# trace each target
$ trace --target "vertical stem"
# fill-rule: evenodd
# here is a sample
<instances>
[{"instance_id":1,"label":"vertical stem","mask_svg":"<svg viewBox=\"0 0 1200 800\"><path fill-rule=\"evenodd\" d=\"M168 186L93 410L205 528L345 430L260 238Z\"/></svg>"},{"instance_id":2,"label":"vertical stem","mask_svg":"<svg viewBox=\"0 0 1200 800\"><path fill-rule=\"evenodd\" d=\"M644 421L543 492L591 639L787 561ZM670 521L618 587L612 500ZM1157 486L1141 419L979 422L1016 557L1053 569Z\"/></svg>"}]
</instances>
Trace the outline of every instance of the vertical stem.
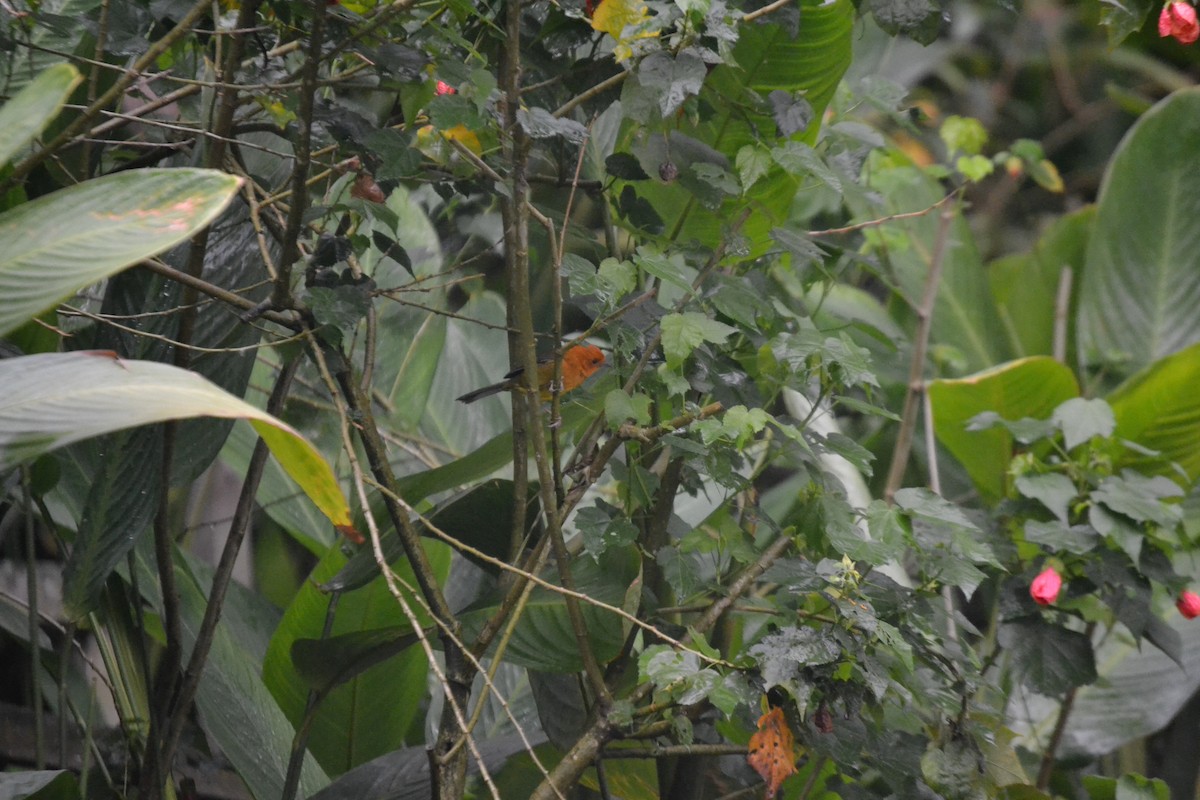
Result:
<instances>
[{"instance_id":1,"label":"vertical stem","mask_svg":"<svg viewBox=\"0 0 1200 800\"><path fill-rule=\"evenodd\" d=\"M162 748L162 763L170 764L184 726L190 705L195 695L220 617L226 593L231 582L237 558L249 528L257 494L269 452L263 440L259 438L254 448L222 553L212 578L211 588L203 618L179 689L177 693ZM267 412L275 416L281 416L290 387L300 362L300 358L294 358L284 364L277 378L266 408Z\"/></svg>"},{"instance_id":2,"label":"vertical stem","mask_svg":"<svg viewBox=\"0 0 1200 800\"><path fill-rule=\"evenodd\" d=\"M34 717L34 739L35 765L38 770L45 769L44 730L39 635L41 631L39 623L38 580L36 558L36 540L33 516L33 505L29 467L22 466L20 476L25 508L25 536L28 614L28 625L31 659L31 705Z\"/></svg>"},{"instance_id":3,"label":"vertical stem","mask_svg":"<svg viewBox=\"0 0 1200 800\"><path fill-rule=\"evenodd\" d=\"M89 105L95 102L99 81L100 65L103 61L104 49L106 45L110 0L102 0L97 28L96 40L94 50L94 62L89 75L87 93L87 101ZM86 178L92 177L91 157L92 141L85 141L82 146L81 167L81 174Z\"/></svg>"},{"instance_id":4,"label":"vertical stem","mask_svg":"<svg viewBox=\"0 0 1200 800\"><path fill-rule=\"evenodd\" d=\"M1060 744L1072 710L1078 687L1072 687L1067 691L1062 702L1057 719L1048 744L1041 761L1036 787L1040 790L1046 790L1053 774L1057 750ZM1085 629L1085 636L1091 641L1096 626L1096 622L1089 622Z\"/></svg>"},{"instance_id":5,"label":"vertical stem","mask_svg":"<svg viewBox=\"0 0 1200 800\"><path fill-rule=\"evenodd\" d=\"M314 713L323 696L315 690L309 690L304 716L294 735L284 786L281 795L281 800L294 800L302 773L307 740ZM330 598L327 608L321 639L326 641L331 635L341 592L334 592Z\"/></svg>"},{"instance_id":6,"label":"vertical stem","mask_svg":"<svg viewBox=\"0 0 1200 800\"><path fill-rule=\"evenodd\" d=\"M954 216L954 209L943 208L939 215L937 232L921 303L917 309L918 325L914 341L906 394L896 443L884 492L884 500L890 505L903 479L911 449L918 410L917 398L924 390L923 374L932 318L943 266L950 225Z\"/></svg>"},{"instance_id":7,"label":"vertical stem","mask_svg":"<svg viewBox=\"0 0 1200 800\"><path fill-rule=\"evenodd\" d=\"M1066 359L1068 324L1068 319L1073 280L1073 271L1071 267L1064 265L1060 273L1055 302L1054 313L1053 346L1053 356L1059 363L1065 363Z\"/></svg>"},{"instance_id":8,"label":"vertical stem","mask_svg":"<svg viewBox=\"0 0 1200 800\"><path fill-rule=\"evenodd\" d=\"M295 140L291 203L289 208L276 281L272 300L275 307L284 308L290 304L290 290L292 267L299 256L299 239L303 225L303 216L308 207L308 190L307 181L311 159L312 122L325 27L326 0L310 0L313 19L305 61L300 73L301 85L297 118L299 133Z\"/></svg>"}]
</instances>

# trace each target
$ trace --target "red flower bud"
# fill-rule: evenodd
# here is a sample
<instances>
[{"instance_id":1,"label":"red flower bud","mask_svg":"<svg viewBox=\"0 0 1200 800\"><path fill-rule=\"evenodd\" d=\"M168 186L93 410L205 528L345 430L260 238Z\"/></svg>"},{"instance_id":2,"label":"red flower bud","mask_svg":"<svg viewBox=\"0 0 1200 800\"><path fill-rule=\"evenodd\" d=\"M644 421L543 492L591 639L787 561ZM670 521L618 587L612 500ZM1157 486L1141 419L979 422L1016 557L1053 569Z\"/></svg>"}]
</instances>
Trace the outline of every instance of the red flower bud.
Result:
<instances>
[{"instance_id":1,"label":"red flower bud","mask_svg":"<svg viewBox=\"0 0 1200 800\"><path fill-rule=\"evenodd\" d=\"M1183 616L1188 619L1193 619L1200 616L1200 596L1194 592L1190 591L1183 591L1178 598L1176 602L1176 607Z\"/></svg>"},{"instance_id":2,"label":"red flower bud","mask_svg":"<svg viewBox=\"0 0 1200 800\"><path fill-rule=\"evenodd\" d=\"M1062 583L1062 577L1052 568L1048 567L1035 578L1030 585L1030 594L1034 601L1040 605L1049 605L1055 602L1061 589Z\"/></svg>"},{"instance_id":3,"label":"red flower bud","mask_svg":"<svg viewBox=\"0 0 1200 800\"><path fill-rule=\"evenodd\" d=\"M447 83L441 80L437 80L435 88L435 95L441 96L444 95L448 95L457 93L456 89Z\"/></svg>"},{"instance_id":4,"label":"red flower bud","mask_svg":"<svg viewBox=\"0 0 1200 800\"><path fill-rule=\"evenodd\" d=\"M1161 12L1158 23L1158 29L1161 37L1172 37L1184 44L1194 43L1200 36L1200 22L1198 22L1196 9L1188 2L1181 0L1174 0L1165 4Z\"/></svg>"}]
</instances>

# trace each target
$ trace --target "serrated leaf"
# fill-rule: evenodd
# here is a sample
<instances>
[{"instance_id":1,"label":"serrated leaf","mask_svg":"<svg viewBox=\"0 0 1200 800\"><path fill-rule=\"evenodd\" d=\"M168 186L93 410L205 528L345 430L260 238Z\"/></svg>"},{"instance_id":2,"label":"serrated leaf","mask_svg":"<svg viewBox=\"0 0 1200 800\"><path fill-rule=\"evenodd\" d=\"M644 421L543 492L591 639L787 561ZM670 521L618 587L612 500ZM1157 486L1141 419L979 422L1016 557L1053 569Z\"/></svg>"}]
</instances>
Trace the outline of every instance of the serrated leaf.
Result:
<instances>
[{"instance_id":1,"label":"serrated leaf","mask_svg":"<svg viewBox=\"0 0 1200 800\"><path fill-rule=\"evenodd\" d=\"M1002 641L1006 641L1018 675L1025 684L1035 691L1049 697L1060 697L1071 689L1093 683L1097 677L1092 643L1084 634L1038 621L1020 621L1007 624Z\"/></svg>"},{"instance_id":2,"label":"serrated leaf","mask_svg":"<svg viewBox=\"0 0 1200 800\"><path fill-rule=\"evenodd\" d=\"M1115 429L1116 423L1112 408L1102 399L1073 398L1061 404L1051 415L1051 420L1063 431L1065 447L1068 451L1096 436L1105 437L1111 436Z\"/></svg>"},{"instance_id":3,"label":"serrated leaf","mask_svg":"<svg viewBox=\"0 0 1200 800\"><path fill-rule=\"evenodd\" d=\"M721 343L737 329L696 312L670 313L662 319L662 342L668 366L678 368L696 347L706 342Z\"/></svg>"},{"instance_id":4,"label":"serrated leaf","mask_svg":"<svg viewBox=\"0 0 1200 800\"><path fill-rule=\"evenodd\" d=\"M1024 496L1038 501L1055 515L1062 524L1069 524L1069 505L1076 495L1076 488L1070 478L1060 473L1049 473L1047 474L1027 474L1019 476L1014 483L1017 491Z\"/></svg>"},{"instance_id":5,"label":"serrated leaf","mask_svg":"<svg viewBox=\"0 0 1200 800\"><path fill-rule=\"evenodd\" d=\"M666 118L676 111L688 97L698 94L707 73L707 68L703 61L691 50L684 50L674 57L667 51L659 50L652 53L641 61L637 70L638 79L643 86L657 89L659 93L658 101L660 113Z\"/></svg>"}]
</instances>

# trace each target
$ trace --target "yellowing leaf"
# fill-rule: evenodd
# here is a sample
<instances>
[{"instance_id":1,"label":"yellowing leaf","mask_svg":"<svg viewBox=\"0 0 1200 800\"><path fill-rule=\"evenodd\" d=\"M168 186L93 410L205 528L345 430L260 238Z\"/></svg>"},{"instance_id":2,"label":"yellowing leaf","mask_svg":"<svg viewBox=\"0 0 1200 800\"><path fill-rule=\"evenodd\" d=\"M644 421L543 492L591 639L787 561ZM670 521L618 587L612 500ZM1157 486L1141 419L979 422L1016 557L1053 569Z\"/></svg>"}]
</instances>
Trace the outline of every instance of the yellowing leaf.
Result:
<instances>
[{"instance_id":1,"label":"yellowing leaf","mask_svg":"<svg viewBox=\"0 0 1200 800\"><path fill-rule=\"evenodd\" d=\"M614 56L618 62L625 60L632 56L631 43L639 39L652 38L659 36L659 31L647 29L653 18L649 16L647 6L637 0L603 0L596 8L591 21L592 27L613 37L617 43L614 49Z\"/></svg>"},{"instance_id":2,"label":"yellowing leaf","mask_svg":"<svg viewBox=\"0 0 1200 800\"><path fill-rule=\"evenodd\" d=\"M750 738L747 762L754 768L767 784L766 798L773 798L786 778L796 772L793 734L787 724L781 708L776 706L758 719L758 731Z\"/></svg>"},{"instance_id":3,"label":"yellowing leaf","mask_svg":"<svg viewBox=\"0 0 1200 800\"><path fill-rule=\"evenodd\" d=\"M482 147L477 134L461 123L443 132L442 136L449 140L457 141L464 145L476 155L482 155Z\"/></svg>"},{"instance_id":4,"label":"yellowing leaf","mask_svg":"<svg viewBox=\"0 0 1200 800\"><path fill-rule=\"evenodd\" d=\"M119 359L112 351L81 351L72 353L48 353L0 360L0 451L0 471L76 441L141 425L202 416L247 420L262 437L283 468L342 534L358 542L362 538L353 528L348 505L333 470L316 449L294 429L269 414L224 391L196 373L158 362Z\"/></svg>"}]
</instances>

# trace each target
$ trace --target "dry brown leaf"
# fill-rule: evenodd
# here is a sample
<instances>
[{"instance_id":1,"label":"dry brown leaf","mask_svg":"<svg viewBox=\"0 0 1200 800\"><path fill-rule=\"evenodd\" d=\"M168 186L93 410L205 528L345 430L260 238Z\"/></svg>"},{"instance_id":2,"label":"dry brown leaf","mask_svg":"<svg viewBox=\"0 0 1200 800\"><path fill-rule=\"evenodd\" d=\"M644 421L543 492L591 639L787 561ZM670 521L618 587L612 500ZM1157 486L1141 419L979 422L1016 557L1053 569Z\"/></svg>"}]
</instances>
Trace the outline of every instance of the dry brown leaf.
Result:
<instances>
[{"instance_id":1,"label":"dry brown leaf","mask_svg":"<svg viewBox=\"0 0 1200 800\"><path fill-rule=\"evenodd\" d=\"M781 708L775 707L758 719L758 731L750 738L747 762L754 768L767 784L766 798L773 798L786 778L796 772L793 734L787 724Z\"/></svg>"}]
</instances>

